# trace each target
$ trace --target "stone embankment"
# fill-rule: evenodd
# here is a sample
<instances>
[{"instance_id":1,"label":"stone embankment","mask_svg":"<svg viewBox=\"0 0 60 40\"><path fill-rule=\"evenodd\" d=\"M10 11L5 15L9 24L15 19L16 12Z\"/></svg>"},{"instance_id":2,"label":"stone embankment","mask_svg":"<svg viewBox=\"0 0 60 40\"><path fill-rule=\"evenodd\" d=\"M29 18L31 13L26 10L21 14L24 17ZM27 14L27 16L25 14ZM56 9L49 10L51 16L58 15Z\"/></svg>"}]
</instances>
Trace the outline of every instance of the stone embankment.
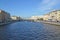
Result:
<instances>
[{"instance_id":1,"label":"stone embankment","mask_svg":"<svg viewBox=\"0 0 60 40\"><path fill-rule=\"evenodd\" d=\"M0 25L5 25L10 23L12 22L7 22L3 23L0 23Z\"/></svg>"},{"instance_id":2,"label":"stone embankment","mask_svg":"<svg viewBox=\"0 0 60 40\"><path fill-rule=\"evenodd\" d=\"M41 22L47 24L55 25L59 25L60 27L60 22L56 22L44 21L38 21L36 22Z\"/></svg>"},{"instance_id":3,"label":"stone embankment","mask_svg":"<svg viewBox=\"0 0 60 40\"><path fill-rule=\"evenodd\" d=\"M12 21L8 22L0 23L0 27L2 25L6 25L11 23L20 22L18 21Z\"/></svg>"}]
</instances>

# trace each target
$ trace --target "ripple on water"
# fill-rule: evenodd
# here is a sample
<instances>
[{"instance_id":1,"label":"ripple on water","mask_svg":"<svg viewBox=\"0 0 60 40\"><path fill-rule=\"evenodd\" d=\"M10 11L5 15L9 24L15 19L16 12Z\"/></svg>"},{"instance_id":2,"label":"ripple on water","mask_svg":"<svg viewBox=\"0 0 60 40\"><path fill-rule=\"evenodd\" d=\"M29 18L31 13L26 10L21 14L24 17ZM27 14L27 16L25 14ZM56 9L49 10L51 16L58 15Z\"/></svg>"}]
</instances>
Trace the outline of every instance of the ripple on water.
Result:
<instances>
[{"instance_id":1,"label":"ripple on water","mask_svg":"<svg viewBox=\"0 0 60 40\"><path fill-rule=\"evenodd\" d=\"M5 26L1 26L0 29L0 40L60 40L60 27L46 24L35 22L16 22L18 23L13 23Z\"/></svg>"}]
</instances>

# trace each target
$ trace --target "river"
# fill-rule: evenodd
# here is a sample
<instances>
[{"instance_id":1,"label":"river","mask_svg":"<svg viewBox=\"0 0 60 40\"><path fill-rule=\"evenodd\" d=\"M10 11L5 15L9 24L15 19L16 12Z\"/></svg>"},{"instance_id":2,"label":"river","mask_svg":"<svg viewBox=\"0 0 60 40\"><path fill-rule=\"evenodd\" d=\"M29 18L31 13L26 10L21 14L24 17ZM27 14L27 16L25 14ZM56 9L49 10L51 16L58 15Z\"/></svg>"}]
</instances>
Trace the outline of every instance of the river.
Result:
<instances>
[{"instance_id":1,"label":"river","mask_svg":"<svg viewBox=\"0 0 60 40\"><path fill-rule=\"evenodd\" d=\"M40 22L41 23L36 22L32 22L22 21L21 22L17 22L6 25L0 26L0 40L60 40L60 26L51 25L42 23Z\"/></svg>"}]
</instances>

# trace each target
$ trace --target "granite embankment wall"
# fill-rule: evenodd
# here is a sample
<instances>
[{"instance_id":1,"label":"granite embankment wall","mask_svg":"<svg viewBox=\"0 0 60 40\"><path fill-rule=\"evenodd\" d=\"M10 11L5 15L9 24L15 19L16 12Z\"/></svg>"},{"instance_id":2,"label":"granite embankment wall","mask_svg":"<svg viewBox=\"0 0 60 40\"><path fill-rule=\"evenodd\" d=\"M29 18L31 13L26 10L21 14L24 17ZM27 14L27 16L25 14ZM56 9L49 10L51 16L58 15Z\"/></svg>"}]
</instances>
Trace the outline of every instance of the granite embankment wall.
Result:
<instances>
[{"instance_id":1,"label":"granite embankment wall","mask_svg":"<svg viewBox=\"0 0 60 40\"><path fill-rule=\"evenodd\" d=\"M60 27L60 22L56 22L44 21L38 21L36 22L41 22L47 24L55 25L59 25Z\"/></svg>"}]
</instances>

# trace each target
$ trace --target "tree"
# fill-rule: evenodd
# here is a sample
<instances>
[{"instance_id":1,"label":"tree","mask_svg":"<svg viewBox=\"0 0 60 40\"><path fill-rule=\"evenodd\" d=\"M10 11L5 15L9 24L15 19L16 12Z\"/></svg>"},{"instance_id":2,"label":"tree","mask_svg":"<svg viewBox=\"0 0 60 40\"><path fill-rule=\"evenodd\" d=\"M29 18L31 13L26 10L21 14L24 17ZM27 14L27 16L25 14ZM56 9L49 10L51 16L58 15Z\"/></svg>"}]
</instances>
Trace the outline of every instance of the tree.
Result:
<instances>
[{"instance_id":1,"label":"tree","mask_svg":"<svg viewBox=\"0 0 60 40\"><path fill-rule=\"evenodd\" d=\"M43 18L39 18L36 20L43 20Z\"/></svg>"}]
</instances>

